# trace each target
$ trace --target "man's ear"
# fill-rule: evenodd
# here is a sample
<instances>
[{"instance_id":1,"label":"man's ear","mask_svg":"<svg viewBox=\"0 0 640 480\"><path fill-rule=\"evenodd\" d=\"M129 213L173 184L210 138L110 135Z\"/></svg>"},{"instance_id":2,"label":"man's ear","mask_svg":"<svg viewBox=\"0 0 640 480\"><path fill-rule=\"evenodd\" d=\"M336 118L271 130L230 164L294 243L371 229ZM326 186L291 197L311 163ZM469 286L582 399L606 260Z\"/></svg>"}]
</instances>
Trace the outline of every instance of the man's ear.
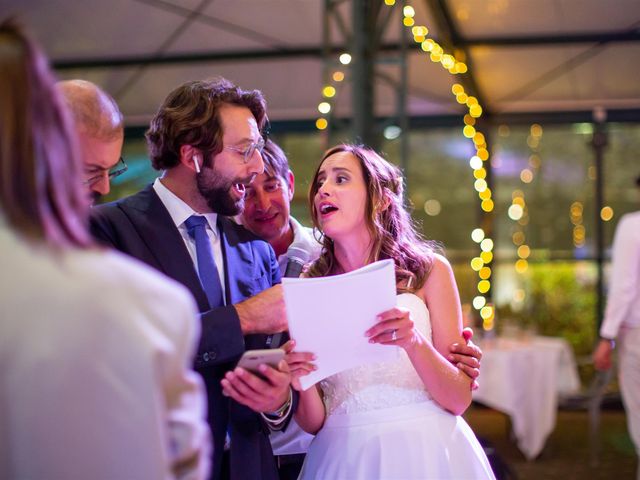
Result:
<instances>
[{"instance_id":1,"label":"man's ear","mask_svg":"<svg viewBox=\"0 0 640 480\"><path fill-rule=\"evenodd\" d=\"M197 173L199 173L200 168L202 168L202 155L199 149L197 149L190 145L181 145L179 152L180 156L179 161L182 165Z\"/></svg>"},{"instance_id":2,"label":"man's ear","mask_svg":"<svg viewBox=\"0 0 640 480\"><path fill-rule=\"evenodd\" d=\"M289 193L289 201L292 201L294 195L295 185L295 180L293 172L290 169L287 174L287 181Z\"/></svg>"}]
</instances>

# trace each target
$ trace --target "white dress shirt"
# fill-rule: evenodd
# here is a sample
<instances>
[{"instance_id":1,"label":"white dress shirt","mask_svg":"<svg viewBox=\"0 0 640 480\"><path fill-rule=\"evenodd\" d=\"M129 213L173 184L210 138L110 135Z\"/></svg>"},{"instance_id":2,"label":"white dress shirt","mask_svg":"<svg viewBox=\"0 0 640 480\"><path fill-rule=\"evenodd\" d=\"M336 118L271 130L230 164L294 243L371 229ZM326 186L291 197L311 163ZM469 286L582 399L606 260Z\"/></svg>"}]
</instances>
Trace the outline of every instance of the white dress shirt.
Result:
<instances>
[{"instance_id":1,"label":"white dress shirt","mask_svg":"<svg viewBox=\"0 0 640 480\"><path fill-rule=\"evenodd\" d=\"M605 317L600 330L600 335L605 338L613 339L617 337L621 328L635 328L640 327L640 211L627 214L621 217L615 232L612 253L612 264L610 274L610 284Z\"/></svg>"},{"instance_id":2,"label":"white dress shirt","mask_svg":"<svg viewBox=\"0 0 640 480\"><path fill-rule=\"evenodd\" d=\"M188 233L185 223L188 218L193 215L200 215L205 217L207 221L207 226L206 231L212 246L214 258L220 279L222 290L223 302L225 298L224 261L222 251L220 235L217 228L217 213L207 213L201 214L196 212L188 205L162 184L158 177L153 184L154 190L169 213L174 223L178 229L184 241L193 262L196 272L198 269L195 240Z\"/></svg>"},{"instance_id":3,"label":"white dress shirt","mask_svg":"<svg viewBox=\"0 0 640 480\"><path fill-rule=\"evenodd\" d=\"M18 236L0 222L0 384L0 479L141 479L206 478L209 472L210 433L205 418L206 402L200 377L190 369L199 333L195 302L185 288L145 265L114 251L102 249L54 251Z\"/></svg>"}]
</instances>

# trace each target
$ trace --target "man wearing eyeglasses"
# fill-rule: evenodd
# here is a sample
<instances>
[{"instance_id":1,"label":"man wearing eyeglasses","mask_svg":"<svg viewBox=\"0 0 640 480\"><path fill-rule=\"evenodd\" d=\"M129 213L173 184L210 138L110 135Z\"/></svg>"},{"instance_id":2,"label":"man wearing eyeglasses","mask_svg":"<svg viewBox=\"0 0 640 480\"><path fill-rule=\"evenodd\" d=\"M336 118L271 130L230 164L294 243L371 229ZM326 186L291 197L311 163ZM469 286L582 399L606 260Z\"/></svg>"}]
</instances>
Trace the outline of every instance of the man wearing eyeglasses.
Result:
<instances>
[{"instance_id":1,"label":"man wearing eyeglasses","mask_svg":"<svg viewBox=\"0 0 640 480\"><path fill-rule=\"evenodd\" d=\"M162 174L154 183L135 195L93 209L92 230L96 238L149 264L188 287L196 299L201 314L202 334L195 364L207 387L210 426L214 436L213 478L277 479L277 471L268 437L269 431L285 428L294 412L297 397L290 388L290 373L284 360L275 368L264 365L261 377L234 365L245 350L267 348L270 335L287 329L278 264L270 245L227 218L243 211L245 189L264 169L261 153L264 146L262 130L266 122L265 103L260 91L243 91L224 79L187 82L171 92L152 120L146 135L152 166Z\"/></svg>"},{"instance_id":2,"label":"man wearing eyeglasses","mask_svg":"<svg viewBox=\"0 0 640 480\"><path fill-rule=\"evenodd\" d=\"M121 155L124 136L123 117L114 99L96 85L90 82L82 80L69 80L58 83L58 87L65 99L74 119L82 156L85 166L84 183L90 191L94 202L110 192L110 180L120 175L126 171L127 167Z\"/></svg>"}]
</instances>

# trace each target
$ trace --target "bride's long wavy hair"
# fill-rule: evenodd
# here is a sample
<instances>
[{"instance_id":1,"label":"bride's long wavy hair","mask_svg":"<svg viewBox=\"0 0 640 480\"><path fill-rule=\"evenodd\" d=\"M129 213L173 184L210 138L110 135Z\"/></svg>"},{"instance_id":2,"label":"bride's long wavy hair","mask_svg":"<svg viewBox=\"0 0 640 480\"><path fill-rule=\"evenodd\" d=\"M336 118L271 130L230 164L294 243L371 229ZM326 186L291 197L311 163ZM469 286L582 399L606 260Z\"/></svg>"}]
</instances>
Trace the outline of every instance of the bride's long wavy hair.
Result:
<instances>
[{"instance_id":1,"label":"bride's long wavy hair","mask_svg":"<svg viewBox=\"0 0 640 480\"><path fill-rule=\"evenodd\" d=\"M398 292L419 290L423 286L432 267L434 252L441 250L437 243L423 239L416 229L414 222L404 205L403 192L403 177L399 168L385 160L373 150L362 145L341 144L326 151L315 173L310 187L309 196L310 212L315 231L320 233L320 240L323 246L320 257L308 268L307 276L312 277L333 275L339 272L332 239L322 234L318 220L318 214L314 200L319 188L317 179L323 162L329 157L337 153L344 152L352 154L360 163L367 192L365 211L365 222L372 239L372 244L367 263L385 259L394 259Z\"/></svg>"}]
</instances>

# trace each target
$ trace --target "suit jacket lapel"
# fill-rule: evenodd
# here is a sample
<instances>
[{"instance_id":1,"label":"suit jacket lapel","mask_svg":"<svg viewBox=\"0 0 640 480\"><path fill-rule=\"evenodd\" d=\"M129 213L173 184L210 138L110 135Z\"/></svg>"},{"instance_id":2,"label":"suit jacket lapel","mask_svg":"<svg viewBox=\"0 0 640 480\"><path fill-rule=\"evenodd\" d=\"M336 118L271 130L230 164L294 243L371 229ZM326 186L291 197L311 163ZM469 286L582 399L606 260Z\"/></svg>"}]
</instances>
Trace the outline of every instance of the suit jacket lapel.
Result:
<instances>
[{"instance_id":1,"label":"suit jacket lapel","mask_svg":"<svg viewBox=\"0 0 640 480\"><path fill-rule=\"evenodd\" d=\"M164 273L187 287L195 298L201 312L209 309L209 304L190 256L182 238L170 215L153 189L151 184L143 190L122 202L121 207L125 214L131 218L134 227Z\"/></svg>"}]
</instances>

